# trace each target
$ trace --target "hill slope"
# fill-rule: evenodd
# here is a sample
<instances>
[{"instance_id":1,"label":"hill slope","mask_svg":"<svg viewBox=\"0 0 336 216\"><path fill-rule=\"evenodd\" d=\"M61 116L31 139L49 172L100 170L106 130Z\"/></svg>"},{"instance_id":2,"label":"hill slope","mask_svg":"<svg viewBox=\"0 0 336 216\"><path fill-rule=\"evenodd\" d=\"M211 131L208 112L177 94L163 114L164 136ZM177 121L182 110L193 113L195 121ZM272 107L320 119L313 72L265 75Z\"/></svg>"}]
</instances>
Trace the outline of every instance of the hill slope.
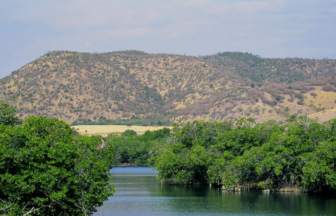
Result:
<instances>
[{"instance_id":1,"label":"hill slope","mask_svg":"<svg viewBox=\"0 0 336 216\"><path fill-rule=\"evenodd\" d=\"M57 51L49 53L17 70L11 75L0 80L0 89L6 99L18 97L24 109L19 110L19 115L24 118L30 115L42 115L50 117L57 117L68 122L86 123L90 122L115 123L135 122L148 125L167 124L180 118L220 119L229 118L235 119L245 116L250 116L262 121L272 118L283 120L290 114L297 113L309 114L334 108L336 96L335 88L336 82L336 61L327 59L320 60L298 59L266 59L246 53L236 53L228 52L210 56L196 57L162 54L149 54L137 51L130 51L95 54Z\"/></svg>"}]
</instances>

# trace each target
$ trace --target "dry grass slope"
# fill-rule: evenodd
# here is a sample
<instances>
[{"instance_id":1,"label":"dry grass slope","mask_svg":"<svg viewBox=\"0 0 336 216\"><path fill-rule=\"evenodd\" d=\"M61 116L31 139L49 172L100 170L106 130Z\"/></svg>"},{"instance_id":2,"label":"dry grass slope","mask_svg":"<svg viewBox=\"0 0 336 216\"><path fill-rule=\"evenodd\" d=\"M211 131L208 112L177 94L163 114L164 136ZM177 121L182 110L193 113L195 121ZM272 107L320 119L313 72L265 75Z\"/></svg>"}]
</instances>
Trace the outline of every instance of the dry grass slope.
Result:
<instances>
[{"instance_id":1,"label":"dry grass slope","mask_svg":"<svg viewBox=\"0 0 336 216\"><path fill-rule=\"evenodd\" d=\"M0 80L0 91L7 99L18 97L23 107L18 113L22 119L30 115L38 115L50 117L56 117L70 123L75 122L79 123L98 122L109 124L125 121L134 121L138 119L146 125L154 125L164 122L171 122L181 119L185 120L194 119L214 119L218 120L229 119L235 120L241 117L252 117L260 121L271 119L282 121L292 113L312 115L327 110L333 110L336 106L336 61L327 59L320 60L298 59L266 59L246 53L220 53L216 55L200 57L160 54L148 54L137 51L130 51L95 54L59 51L49 53L17 70L11 75Z\"/></svg>"},{"instance_id":2,"label":"dry grass slope","mask_svg":"<svg viewBox=\"0 0 336 216\"><path fill-rule=\"evenodd\" d=\"M147 130L152 131L157 130L165 128L161 126L131 126L131 127L124 125L79 125L77 126L72 126L72 128L82 135L99 135L106 136L109 134L121 134L121 133L126 131L127 130L134 130L139 135L140 135L146 132ZM172 127L167 127L170 128Z\"/></svg>"}]
</instances>

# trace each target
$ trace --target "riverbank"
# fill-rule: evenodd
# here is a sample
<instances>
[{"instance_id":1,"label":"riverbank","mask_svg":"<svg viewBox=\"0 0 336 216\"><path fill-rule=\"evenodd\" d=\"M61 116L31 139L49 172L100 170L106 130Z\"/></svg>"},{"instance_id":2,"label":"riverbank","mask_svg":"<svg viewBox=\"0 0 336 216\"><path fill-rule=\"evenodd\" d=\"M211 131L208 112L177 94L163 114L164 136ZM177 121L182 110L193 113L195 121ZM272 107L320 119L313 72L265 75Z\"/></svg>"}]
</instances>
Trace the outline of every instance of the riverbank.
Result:
<instances>
[{"instance_id":1,"label":"riverbank","mask_svg":"<svg viewBox=\"0 0 336 216\"><path fill-rule=\"evenodd\" d=\"M113 167L144 167L141 165L129 163L121 163L123 164L113 165Z\"/></svg>"}]
</instances>

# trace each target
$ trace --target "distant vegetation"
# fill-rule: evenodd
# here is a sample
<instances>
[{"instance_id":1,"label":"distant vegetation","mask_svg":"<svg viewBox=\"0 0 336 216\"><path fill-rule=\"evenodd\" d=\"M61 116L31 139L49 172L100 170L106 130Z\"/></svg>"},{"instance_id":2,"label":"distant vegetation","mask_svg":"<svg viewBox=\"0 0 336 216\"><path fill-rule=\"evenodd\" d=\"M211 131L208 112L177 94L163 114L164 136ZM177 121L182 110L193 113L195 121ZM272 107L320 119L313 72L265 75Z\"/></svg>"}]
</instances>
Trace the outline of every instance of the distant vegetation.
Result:
<instances>
[{"instance_id":1,"label":"distant vegetation","mask_svg":"<svg viewBox=\"0 0 336 216\"><path fill-rule=\"evenodd\" d=\"M326 59L319 60L294 58L278 59L263 58L248 53L232 52L226 52L208 56L198 57L163 54L150 54L139 51L124 51L96 54L61 51L50 52L15 71L11 75L0 80L0 96L7 99L18 98L23 107L17 112L20 118L24 119L31 115L44 116L49 118L56 117L74 125L84 124L169 125L179 120L202 119L215 119L221 121L228 119L237 120L242 117L254 117L259 123L271 118L283 121L291 114L312 114L316 112L335 108L336 88L336 60Z\"/></svg>"},{"instance_id":2,"label":"distant vegetation","mask_svg":"<svg viewBox=\"0 0 336 216\"><path fill-rule=\"evenodd\" d=\"M124 119L118 118L114 120L104 119L106 118L101 118L96 122L90 120L79 122L81 121L75 121L71 123L72 126L79 125L126 125L133 126L131 125L146 126L160 126L164 125L166 126L171 124L169 121L165 122L164 122L160 120L161 119L141 118L133 116L129 119Z\"/></svg>"},{"instance_id":3,"label":"distant vegetation","mask_svg":"<svg viewBox=\"0 0 336 216\"><path fill-rule=\"evenodd\" d=\"M329 77L335 75L335 70L336 64L335 60L328 59L318 60L311 59L291 58L279 59L262 58L259 56L248 53L236 52L226 52L222 53L218 53L217 55L207 56L204 57L205 60L215 62L218 64L234 68L239 75L247 78L254 82L263 84L266 83L290 83L314 78Z\"/></svg>"},{"instance_id":4,"label":"distant vegetation","mask_svg":"<svg viewBox=\"0 0 336 216\"><path fill-rule=\"evenodd\" d=\"M108 144L114 145L116 149L115 156L113 160L114 165L128 164L142 166L149 166L148 160L150 156L150 150L154 144L157 144L166 140L166 138L170 136L170 129L166 128L160 130L152 131L147 131L142 135L138 136L134 130L128 130L120 135L122 136L110 135L105 139Z\"/></svg>"}]
</instances>

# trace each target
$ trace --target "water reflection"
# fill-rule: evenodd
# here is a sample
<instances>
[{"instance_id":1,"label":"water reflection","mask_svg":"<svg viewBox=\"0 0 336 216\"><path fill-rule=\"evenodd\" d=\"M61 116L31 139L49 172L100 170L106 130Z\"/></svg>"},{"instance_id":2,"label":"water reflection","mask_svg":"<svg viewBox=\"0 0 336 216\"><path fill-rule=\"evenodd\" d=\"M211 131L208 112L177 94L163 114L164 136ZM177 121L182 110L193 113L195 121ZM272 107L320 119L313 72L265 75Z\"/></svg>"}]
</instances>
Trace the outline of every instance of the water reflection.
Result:
<instances>
[{"instance_id":1,"label":"water reflection","mask_svg":"<svg viewBox=\"0 0 336 216\"><path fill-rule=\"evenodd\" d=\"M334 196L317 196L304 194L288 193L273 193L266 195L259 192L224 193L218 188L211 188L204 186L162 185L155 177L157 173L150 168L144 167L120 167L112 169L113 178L110 182L116 186L116 192L100 209L99 215L109 216L110 215L126 216L131 215L149 215L147 216L156 215L160 216L173 215L241 215L336 215L336 200Z\"/></svg>"}]
</instances>

